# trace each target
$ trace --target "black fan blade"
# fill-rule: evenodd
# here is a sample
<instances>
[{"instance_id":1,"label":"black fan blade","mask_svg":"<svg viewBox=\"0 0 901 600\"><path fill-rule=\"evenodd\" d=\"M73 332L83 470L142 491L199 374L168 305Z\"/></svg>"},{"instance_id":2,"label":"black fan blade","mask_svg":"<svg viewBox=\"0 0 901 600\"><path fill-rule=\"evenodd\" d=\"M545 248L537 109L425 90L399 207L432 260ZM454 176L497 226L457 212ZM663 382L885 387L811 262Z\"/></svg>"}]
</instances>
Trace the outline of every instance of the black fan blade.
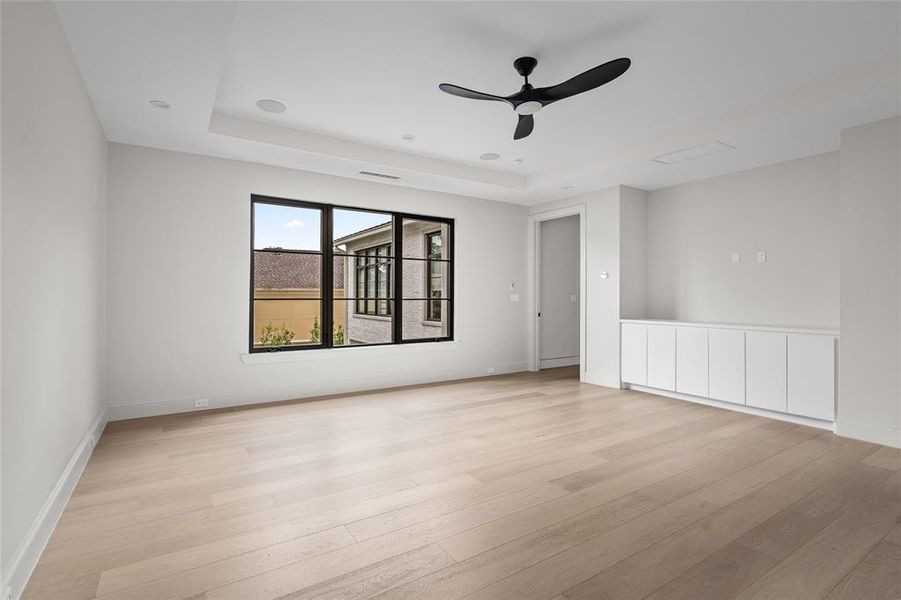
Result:
<instances>
[{"instance_id":1,"label":"black fan blade","mask_svg":"<svg viewBox=\"0 0 901 600\"><path fill-rule=\"evenodd\" d=\"M619 77L629 69L632 61L628 58L619 58L590 69L560 84L535 90L537 99L544 105L594 89Z\"/></svg>"},{"instance_id":2,"label":"black fan blade","mask_svg":"<svg viewBox=\"0 0 901 600\"><path fill-rule=\"evenodd\" d=\"M476 91L447 83L441 83L438 88L445 92L452 95L469 99L480 100L489 100L494 101L509 102L506 98Z\"/></svg>"},{"instance_id":3,"label":"black fan blade","mask_svg":"<svg viewBox=\"0 0 901 600\"><path fill-rule=\"evenodd\" d=\"M518 140L526 137L532 133L534 125L534 120L533 115L519 115L518 123L514 135L514 140Z\"/></svg>"}]
</instances>

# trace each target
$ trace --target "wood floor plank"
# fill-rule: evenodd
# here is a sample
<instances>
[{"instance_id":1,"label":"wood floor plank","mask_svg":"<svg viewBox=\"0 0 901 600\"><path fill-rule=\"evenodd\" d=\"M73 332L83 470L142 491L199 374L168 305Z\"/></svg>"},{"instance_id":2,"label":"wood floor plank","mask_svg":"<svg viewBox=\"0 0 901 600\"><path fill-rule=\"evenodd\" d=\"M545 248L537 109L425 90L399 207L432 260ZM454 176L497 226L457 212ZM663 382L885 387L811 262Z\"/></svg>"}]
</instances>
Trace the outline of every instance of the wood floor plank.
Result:
<instances>
[{"instance_id":1,"label":"wood floor plank","mask_svg":"<svg viewBox=\"0 0 901 600\"><path fill-rule=\"evenodd\" d=\"M855 479L852 472L848 481L842 475L834 479L835 486L818 486L818 479L807 478L806 488L798 487L796 477L783 477L738 499L686 528L603 571L565 592L566 598L583 600L593 598L637 599L643 597L733 541L759 524L766 522L790 507L799 511L796 507L806 496L841 506L864 494L875 474L866 473ZM817 461L834 464L836 455L848 457L849 461L859 461L866 456L867 449L847 444L835 448Z\"/></svg>"},{"instance_id":2,"label":"wood floor plank","mask_svg":"<svg viewBox=\"0 0 901 600\"><path fill-rule=\"evenodd\" d=\"M825 444L813 444L808 441L791 448L774 457L703 489L698 493L690 494L595 538L583 542L478 591L474 598L516 597L522 600L552 597L589 578L644 548L661 540L779 477L800 467L827 451L829 446ZM769 463L767 479L758 472L758 466ZM721 487L716 493L707 493L710 488ZM727 481L730 485L722 486L722 481Z\"/></svg>"},{"instance_id":3,"label":"wood floor plank","mask_svg":"<svg viewBox=\"0 0 901 600\"><path fill-rule=\"evenodd\" d=\"M861 560L858 564L832 591L825 600L857 600L901 598L901 546L891 542L883 541Z\"/></svg>"},{"instance_id":4,"label":"wood floor plank","mask_svg":"<svg viewBox=\"0 0 901 600\"><path fill-rule=\"evenodd\" d=\"M109 423L26 589L25 600L226 599L254 600L328 598L546 600L585 598L730 599L830 596L830 600L896 596L901 528L898 503L901 452L786 423L649 394L580 384L577 367Z\"/></svg>"},{"instance_id":5,"label":"wood floor plank","mask_svg":"<svg viewBox=\"0 0 901 600\"><path fill-rule=\"evenodd\" d=\"M777 564L776 560L743 546L733 543L725 546L646 596L644 600L722 600L736 595Z\"/></svg>"},{"instance_id":6,"label":"wood floor plank","mask_svg":"<svg viewBox=\"0 0 901 600\"><path fill-rule=\"evenodd\" d=\"M867 495L860 504L846 511L830 525L764 575L737 597L741 600L759 600L786 597L796 598L800 600L825 597L885 536L887 531L901 520L901 471L886 481L879 491Z\"/></svg>"}]
</instances>

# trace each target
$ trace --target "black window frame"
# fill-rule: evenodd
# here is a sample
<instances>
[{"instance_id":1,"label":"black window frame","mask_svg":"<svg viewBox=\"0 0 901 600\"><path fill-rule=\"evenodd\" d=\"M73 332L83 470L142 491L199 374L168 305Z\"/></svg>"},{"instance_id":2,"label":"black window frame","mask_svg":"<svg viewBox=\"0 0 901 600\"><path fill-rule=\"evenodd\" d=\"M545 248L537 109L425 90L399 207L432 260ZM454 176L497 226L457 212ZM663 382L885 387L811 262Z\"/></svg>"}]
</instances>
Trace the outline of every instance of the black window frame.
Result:
<instances>
[{"instance_id":1,"label":"black window frame","mask_svg":"<svg viewBox=\"0 0 901 600\"><path fill-rule=\"evenodd\" d=\"M432 257L432 239L438 237L441 241L443 250L443 245L442 230L438 230L425 233L425 250L424 254L426 258L425 295L427 299L424 320L430 322L440 323L443 315L442 296L434 297L433 280L433 265L441 265L442 261L441 255L437 259ZM437 318L435 318L433 311L437 305ZM444 277L442 277L442 290L444 286Z\"/></svg>"},{"instance_id":2,"label":"black window frame","mask_svg":"<svg viewBox=\"0 0 901 600\"><path fill-rule=\"evenodd\" d=\"M392 316L391 295L392 273L391 242L354 250L354 299L354 314L363 316L388 317ZM381 259L386 261L386 270L381 278L378 267ZM374 288L375 288L371 296L369 272L373 271L375 275ZM387 296L380 296L382 278L385 284ZM360 296L360 276L362 272L363 292ZM378 254L381 249L388 249L385 255ZM368 310L371 301L373 310ZM362 259L364 261L362 265L358 262Z\"/></svg>"},{"instance_id":3,"label":"black window frame","mask_svg":"<svg viewBox=\"0 0 901 600\"><path fill-rule=\"evenodd\" d=\"M455 220L450 218L371 208L323 203L255 194L251 194L250 211L250 258L248 350L250 354L263 353L379 346L454 341L455 306L454 285L455 263ZM320 299L320 343L291 346L258 347L254 345L255 260L255 208L257 204L264 204L321 210L320 248L318 252L310 251L304 252L321 255ZM391 251L387 257L391 274L389 278L390 293L386 303L389 308L386 316L392 319L392 341L356 345L350 344L335 346L333 338L334 313L334 264L333 213L334 209L370 212L390 215L392 227ZM447 264L446 276L444 281L445 295L440 301L447 304L446 335L407 339L403 338L404 302L430 301L434 298L404 298L403 281L403 262L416 260L426 262L429 275L431 262L443 262ZM428 256L428 248L423 258L403 256L403 225L405 220L416 220L440 224L447 227L447 239L442 239L445 248L445 257L439 261ZM360 298L340 298L347 301Z\"/></svg>"}]
</instances>

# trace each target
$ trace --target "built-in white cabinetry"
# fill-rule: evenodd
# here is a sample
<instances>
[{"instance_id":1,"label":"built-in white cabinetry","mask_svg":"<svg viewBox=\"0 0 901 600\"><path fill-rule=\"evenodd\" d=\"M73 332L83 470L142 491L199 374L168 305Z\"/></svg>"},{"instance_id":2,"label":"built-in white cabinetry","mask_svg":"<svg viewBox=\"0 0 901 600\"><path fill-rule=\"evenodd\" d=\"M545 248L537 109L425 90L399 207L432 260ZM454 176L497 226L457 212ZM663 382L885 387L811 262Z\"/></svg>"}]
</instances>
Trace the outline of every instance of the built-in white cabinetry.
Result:
<instances>
[{"instance_id":1,"label":"built-in white cabinetry","mask_svg":"<svg viewBox=\"0 0 901 600\"><path fill-rule=\"evenodd\" d=\"M621 330L621 379L625 385L671 392L686 399L706 399L753 407L745 410L759 409L821 421L833 421L835 412L835 364L837 332L769 327L749 327L681 322L623 320Z\"/></svg>"},{"instance_id":2,"label":"built-in white cabinetry","mask_svg":"<svg viewBox=\"0 0 901 600\"><path fill-rule=\"evenodd\" d=\"M647 385L647 326L643 324L634 324L624 323L621 328L621 379L625 382L640 385Z\"/></svg>"},{"instance_id":3,"label":"built-in white cabinetry","mask_svg":"<svg viewBox=\"0 0 901 600\"><path fill-rule=\"evenodd\" d=\"M708 329L699 327L676 327L676 392L706 397L709 393L708 384Z\"/></svg>"},{"instance_id":4,"label":"built-in white cabinetry","mask_svg":"<svg viewBox=\"0 0 901 600\"><path fill-rule=\"evenodd\" d=\"M647 385L654 388L671 391L675 391L676 365L676 349L675 328L667 326L659 326L649 325L647 329L647 363Z\"/></svg>"},{"instance_id":5,"label":"built-in white cabinetry","mask_svg":"<svg viewBox=\"0 0 901 600\"><path fill-rule=\"evenodd\" d=\"M717 400L739 404L745 404L745 332L740 330L708 328L709 357L709 397Z\"/></svg>"},{"instance_id":6,"label":"built-in white cabinetry","mask_svg":"<svg viewBox=\"0 0 901 600\"><path fill-rule=\"evenodd\" d=\"M787 365L786 334L780 333L750 331L745 333L746 347L746 405L785 413L787 408L786 397Z\"/></svg>"},{"instance_id":7,"label":"built-in white cabinetry","mask_svg":"<svg viewBox=\"0 0 901 600\"><path fill-rule=\"evenodd\" d=\"M788 334L788 348L787 413L825 420L834 420L835 394L835 339L827 336L802 334Z\"/></svg>"}]
</instances>

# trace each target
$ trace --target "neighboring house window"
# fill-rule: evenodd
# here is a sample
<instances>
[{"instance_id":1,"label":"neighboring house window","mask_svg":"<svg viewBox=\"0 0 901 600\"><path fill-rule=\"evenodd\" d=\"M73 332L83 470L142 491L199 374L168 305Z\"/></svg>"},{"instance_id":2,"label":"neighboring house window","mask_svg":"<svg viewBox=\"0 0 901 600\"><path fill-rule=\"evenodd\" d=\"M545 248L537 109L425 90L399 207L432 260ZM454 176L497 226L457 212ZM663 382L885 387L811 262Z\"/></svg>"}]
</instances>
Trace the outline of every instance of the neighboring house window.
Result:
<instances>
[{"instance_id":1,"label":"neighboring house window","mask_svg":"<svg viewBox=\"0 0 901 600\"><path fill-rule=\"evenodd\" d=\"M443 287L442 260L442 240L441 231L426 234L427 275L426 286L426 296L428 300L426 311L426 321L441 321L442 307Z\"/></svg>"},{"instance_id":2,"label":"neighboring house window","mask_svg":"<svg viewBox=\"0 0 901 600\"><path fill-rule=\"evenodd\" d=\"M389 257L390 253L390 243L355 251L356 285L356 313L361 315L382 316L390 315L390 308L388 300L390 296L391 266Z\"/></svg>"},{"instance_id":3,"label":"neighboring house window","mask_svg":"<svg viewBox=\"0 0 901 600\"><path fill-rule=\"evenodd\" d=\"M251 268L249 352L260 352L452 340L454 319L453 298L454 219L346 207L254 195L251 199Z\"/></svg>"}]
</instances>

